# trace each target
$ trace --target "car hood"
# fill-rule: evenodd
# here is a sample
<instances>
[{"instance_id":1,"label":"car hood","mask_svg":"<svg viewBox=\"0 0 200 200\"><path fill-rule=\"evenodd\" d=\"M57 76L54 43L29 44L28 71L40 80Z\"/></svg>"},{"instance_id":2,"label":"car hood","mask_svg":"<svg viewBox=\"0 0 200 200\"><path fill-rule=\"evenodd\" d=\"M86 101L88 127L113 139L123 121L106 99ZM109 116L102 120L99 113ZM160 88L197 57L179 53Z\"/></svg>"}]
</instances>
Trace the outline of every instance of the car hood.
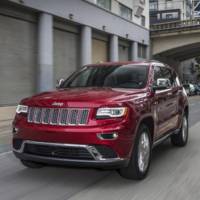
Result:
<instances>
[{"instance_id":1,"label":"car hood","mask_svg":"<svg viewBox=\"0 0 200 200\"><path fill-rule=\"evenodd\" d=\"M137 98L141 96L141 95L144 96L144 90L123 89L111 88L70 88L68 89L61 89L53 91L45 92L36 95L29 98L23 100L22 103L32 106L54 106L67 107L65 106L74 107L72 106L80 107L84 106L91 107L95 107L104 104L117 103L121 103L125 101L127 101L127 99Z\"/></svg>"}]
</instances>

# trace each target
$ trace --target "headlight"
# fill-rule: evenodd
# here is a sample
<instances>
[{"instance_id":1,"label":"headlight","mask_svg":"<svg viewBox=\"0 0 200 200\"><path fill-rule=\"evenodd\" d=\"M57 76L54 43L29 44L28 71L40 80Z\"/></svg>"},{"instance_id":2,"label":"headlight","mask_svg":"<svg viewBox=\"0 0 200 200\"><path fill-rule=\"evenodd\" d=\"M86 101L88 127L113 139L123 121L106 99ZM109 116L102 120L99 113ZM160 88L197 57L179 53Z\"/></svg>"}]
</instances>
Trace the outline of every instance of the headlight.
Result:
<instances>
[{"instance_id":1,"label":"headlight","mask_svg":"<svg viewBox=\"0 0 200 200\"><path fill-rule=\"evenodd\" d=\"M18 105L16 109L16 113L18 114L23 113L27 113L28 111L28 106L22 105Z\"/></svg>"},{"instance_id":2,"label":"headlight","mask_svg":"<svg viewBox=\"0 0 200 200\"><path fill-rule=\"evenodd\" d=\"M125 107L116 107L110 108L107 107L103 108L99 108L97 111L96 117L99 118L114 118L121 117L125 115L126 115L127 111L127 108Z\"/></svg>"}]
</instances>

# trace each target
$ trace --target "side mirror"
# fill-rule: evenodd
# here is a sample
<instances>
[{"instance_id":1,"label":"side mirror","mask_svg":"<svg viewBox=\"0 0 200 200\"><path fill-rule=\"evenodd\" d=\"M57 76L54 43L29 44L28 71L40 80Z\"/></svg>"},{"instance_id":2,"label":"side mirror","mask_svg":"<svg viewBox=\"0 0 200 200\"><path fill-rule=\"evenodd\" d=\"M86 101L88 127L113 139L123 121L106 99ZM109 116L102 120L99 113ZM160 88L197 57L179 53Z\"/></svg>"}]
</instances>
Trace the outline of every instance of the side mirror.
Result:
<instances>
[{"instance_id":1,"label":"side mirror","mask_svg":"<svg viewBox=\"0 0 200 200\"><path fill-rule=\"evenodd\" d=\"M57 79L56 88L59 88L62 84L64 81L64 79L62 78L58 80Z\"/></svg>"},{"instance_id":2,"label":"side mirror","mask_svg":"<svg viewBox=\"0 0 200 200\"><path fill-rule=\"evenodd\" d=\"M171 84L169 79L161 78L157 79L157 80L156 84L153 85L153 89L154 91L158 90L162 90L167 89L172 86L171 85Z\"/></svg>"}]
</instances>

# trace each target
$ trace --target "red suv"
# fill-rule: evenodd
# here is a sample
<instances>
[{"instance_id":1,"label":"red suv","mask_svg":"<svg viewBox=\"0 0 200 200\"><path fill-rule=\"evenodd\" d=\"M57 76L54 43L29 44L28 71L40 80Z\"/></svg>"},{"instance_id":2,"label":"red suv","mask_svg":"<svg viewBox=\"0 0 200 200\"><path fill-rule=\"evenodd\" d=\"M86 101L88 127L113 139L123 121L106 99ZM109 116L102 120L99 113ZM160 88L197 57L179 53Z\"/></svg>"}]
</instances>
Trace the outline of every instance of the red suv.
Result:
<instances>
[{"instance_id":1,"label":"red suv","mask_svg":"<svg viewBox=\"0 0 200 200\"><path fill-rule=\"evenodd\" d=\"M156 61L151 62L144 62L104 63L85 66L73 74L67 79L61 83L57 90L42 93L22 100L17 107L16 114L13 124L13 152L21 161L25 166L33 168L44 166L46 164L76 166L82 166L102 168L117 168L121 176L131 179L143 179L146 175L148 171L151 158L152 148L166 139L170 137L173 144L177 146L185 146L188 139L188 102L186 93L181 84L175 71L166 65Z\"/></svg>"}]
</instances>

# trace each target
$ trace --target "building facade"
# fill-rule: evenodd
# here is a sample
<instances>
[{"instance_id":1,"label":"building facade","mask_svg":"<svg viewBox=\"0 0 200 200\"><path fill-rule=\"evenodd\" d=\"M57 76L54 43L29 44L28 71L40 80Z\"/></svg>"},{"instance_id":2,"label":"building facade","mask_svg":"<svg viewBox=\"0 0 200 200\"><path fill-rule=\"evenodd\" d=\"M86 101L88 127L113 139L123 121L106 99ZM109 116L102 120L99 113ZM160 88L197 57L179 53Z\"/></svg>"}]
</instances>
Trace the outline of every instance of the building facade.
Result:
<instances>
[{"instance_id":1,"label":"building facade","mask_svg":"<svg viewBox=\"0 0 200 200\"><path fill-rule=\"evenodd\" d=\"M0 5L0 83L0 106L15 105L23 98L35 94L33 93L49 90L55 88L56 80L67 77L75 70L86 64L94 63L102 61L114 61L133 60L148 59L149 55L149 4L147 0L69 0L1 0Z\"/></svg>"},{"instance_id":2,"label":"building facade","mask_svg":"<svg viewBox=\"0 0 200 200\"><path fill-rule=\"evenodd\" d=\"M192 1L190 0L150 0L150 6L149 4L150 12L150 22L151 24L160 23L170 22L174 21L191 19L192 17Z\"/></svg>"},{"instance_id":3,"label":"building facade","mask_svg":"<svg viewBox=\"0 0 200 200\"><path fill-rule=\"evenodd\" d=\"M190 60L183 61L181 64L181 70L182 82L185 83L193 83L195 84L199 82L198 77L199 73L198 75L198 70L197 65L198 65L195 59L188 59Z\"/></svg>"}]
</instances>

